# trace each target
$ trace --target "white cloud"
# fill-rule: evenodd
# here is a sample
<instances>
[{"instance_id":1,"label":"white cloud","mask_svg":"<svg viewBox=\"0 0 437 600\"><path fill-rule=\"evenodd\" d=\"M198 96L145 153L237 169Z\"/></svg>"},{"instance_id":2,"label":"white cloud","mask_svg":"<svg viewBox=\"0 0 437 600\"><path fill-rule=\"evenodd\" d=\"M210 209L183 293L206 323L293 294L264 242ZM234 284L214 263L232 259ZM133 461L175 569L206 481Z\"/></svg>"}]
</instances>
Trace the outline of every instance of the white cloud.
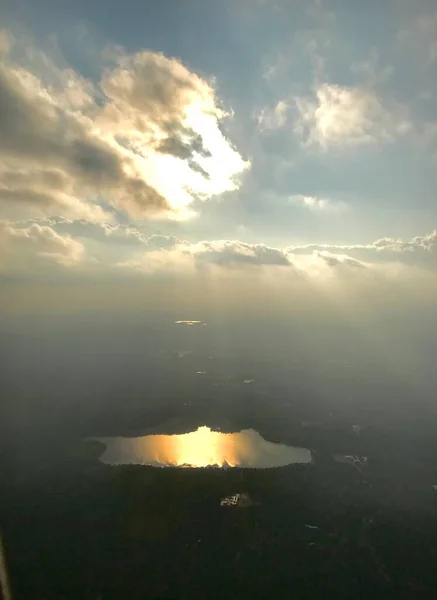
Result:
<instances>
[{"instance_id":1,"label":"white cloud","mask_svg":"<svg viewBox=\"0 0 437 600\"><path fill-rule=\"evenodd\" d=\"M283 129L292 130L307 146L316 146L324 150L334 147L362 146L379 141L388 142L411 131L413 126L405 107L394 101L384 101L377 94L374 87L382 79L390 76L390 71L377 75L375 66L369 63L354 64L356 71L365 71L368 81L365 87L342 86L330 83L317 84L312 96L298 96L280 99L273 107L264 107L256 116L260 132L267 132Z\"/></svg>"},{"instance_id":2,"label":"white cloud","mask_svg":"<svg viewBox=\"0 0 437 600\"><path fill-rule=\"evenodd\" d=\"M315 255L321 259L330 267L334 268L340 266L345 266L353 268L364 268L366 265L362 262L347 255L343 254L334 254L330 252L326 251L321 251L319 252L315 252Z\"/></svg>"},{"instance_id":3,"label":"white cloud","mask_svg":"<svg viewBox=\"0 0 437 600\"><path fill-rule=\"evenodd\" d=\"M337 213L346 211L348 208L347 204L340 202L336 202L329 199L306 195L293 195L289 197L289 202L296 206L303 207L315 212L330 212Z\"/></svg>"},{"instance_id":4,"label":"white cloud","mask_svg":"<svg viewBox=\"0 0 437 600\"><path fill-rule=\"evenodd\" d=\"M312 252L317 252L332 251L330 252L359 251L364 250L376 253L385 253L390 252L394 253L411 252L428 252L437 250L437 230L433 230L432 232L406 240L390 238L381 238L369 244L352 244L346 245L324 244L310 244L302 246L291 246L286 249L290 252L306 254Z\"/></svg>"},{"instance_id":5,"label":"white cloud","mask_svg":"<svg viewBox=\"0 0 437 600\"><path fill-rule=\"evenodd\" d=\"M34 304L62 308L79 305L89 310L91 306L119 308L131 305L144 308L145 303L156 306L180 306L217 308L227 306L243 311L249 306L261 314L269 305L271 310L315 310L319 313L334 305L342 306L350 312L360 305L367 311L369 301L388 309L391 301L411 306L413 296L420 305L432 306L437 292L435 252L437 233L414 238L409 241L385 239L361 246L310 245L281 248L232 240L210 240L195 244L160 235L148 236L146 242L133 235L134 242L121 247L118 242L108 243L112 235L128 238L132 235L122 230L107 235L101 225L90 225L103 231L99 243L84 236L78 239L55 230L61 224L56 222L51 225L2 223L0 227L0 275L2 290L9 289L9 300L2 300L2 310L14 311L17 301L21 310L34 310ZM29 283L23 302L16 300L22 298L23 290L14 286L10 273ZM32 292L37 281L39 290L45 290L41 297ZM47 277L56 287L46 285ZM120 293L124 299L120 305ZM387 304L387 294L391 299Z\"/></svg>"},{"instance_id":6,"label":"white cloud","mask_svg":"<svg viewBox=\"0 0 437 600\"><path fill-rule=\"evenodd\" d=\"M368 278L371 274L404 272L406 268L414 267L432 273L436 272L437 231L405 240L385 237L366 244L313 244L277 247L234 240L206 240L194 243L169 235L151 233L149 228L142 230L132 226L59 219L9 223L3 222L1 231L2 249L7 264L33 264L33 257L49 265L49 259L63 266L82 265L82 272L89 271L91 262L94 275L113 272L115 266L119 271L148 274L171 274L179 277L207 275L222 277L260 273L277 272L280 279L284 276L296 278L306 277L324 279L348 276Z\"/></svg>"},{"instance_id":7,"label":"white cloud","mask_svg":"<svg viewBox=\"0 0 437 600\"><path fill-rule=\"evenodd\" d=\"M220 121L229 115L220 108L212 84L190 71L180 62L152 52L142 52L135 55L121 57L117 68L105 74L102 81L102 87L109 101L99 119L100 126L104 129L108 127L112 135L121 136L123 144L140 170L155 189L167 199L172 208L182 210L191 203L194 197L203 199L235 189L238 185L237 178L248 166L225 138L220 129ZM167 176L171 170L172 178Z\"/></svg>"},{"instance_id":8,"label":"white cloud","mask_svg":"<svg viewBox=\"0 0 437 600\"><path fill-rule=\"evenodd\" d=\"M428 251L437 249L437 231L435 230L430 233L422 236L416 236L410 240L404 240L389 238L383 238L375 242L374 245L378 250L390 250L399 252L423 250Z\"/></svg>"},{"instance_id":9,"label":"white cloud","mask_svg":"<svg viewBox=\"0 0 437 600\"><path fill-rule=\"evenodd\" d=\"M383 238L368 244L345 245L315 244L277 248L271 247L264 244L251 244L235 240L222 240L204 241L194 244L173 238L171 242L154 247L149 243L148 249L138 254L132 260L124 261L123 266L128 266L140 271L151 272L170 269L174 272L180 271L194 273L200 269L215 267L226 269L249 270L256 267L270 268L281 267L297 276L355 273L359 276L365 270L372 272L380 271L386 264L392 273L404 266L416 266L434 270L436 266L431 254L437 250L437 230L422 236L417 236L409 240L399 240L388 238Z\"/></svg>"},{"instance_id":10,"label":"white cloud","mask_svg":"<svg viewBox=\"0 0 437 600\"><path fill-rule=\"evenodd\" d=\"M112 214L96 203L88 202L78 196L74 179L61 169L40 167L12 168L0 164L0 203L3 215L13 219L18 219L49 216L59 214L66 218L84 219L97 222L107 222L113 219Z\"/></svg>"},{"instance_id":11,"label":"white cloud","mask_svg":"<svg viewBox=\"0 0 437 600\"><path fill-rule=\"evenodd\" d=\"M26 268L33 269L36 263L56 262L64 267L71 267L80 263L84 258L84 248L83 244L67 235L62 236L49 226L42 226L34 223L28 227L15 227L6 221L0 221L0 246L1 250L0 269L15 269Z\"/></svg>"},{"instance_id":12,"label":"white cloud","mask_svg":"<svg viewBox=\"0 0 437 600\"><path fill-rule=\"evenodd\" d=\"M268 131L282 128L286 125L288 118L288 114L290 110L290 106L286 100L280 100L273 109L265 107L258 113L257 117L258 126L261 131Z\"/></svg>"},{"instance_id":13,"label":"white cloud","mask_svg":"<svg viewBox=\"0 0 437 600\"><path fill-rule=\"evenodd\" d=\"M32 220L17 222L16 225L25 226L34 223L41 225L49 225L61 234L65 234L82 239L87 239L110 247L117 248L121 245L127 247L139 247L151 249L168 248L178 243L183 243L179 239L173 236L154 233L152 228L148 226L136 227L132 225L124 225L119 223L91 221L83 219L81 220L72 220L56 218Z\"/></svg>"},{"instance_id":14,"label":"white cloud","mask_svg":"<svg viewBox=\"0 0 437 600\"><path fill-rule=\"evenodd\" d=\"M293 267L286 253L279 249L270 247L263 244L250 244L235 240L224 240L204 241L193 244L176 240L174 244L155 249L151 246L149 251L138 254L132 259L119 263L119 267L126 267L143 273L162 272L170 272L182 274L194 274L215 268L228 272L235 269L239 271L259 267Z\"/></svg>"},{"instance_id":15,"label":"white cloud","mask_svg":"<svg viewBox=\"0 0 437 600\"><path fill-rule=\"evenodd\" d=\"M345 87L333 84L324 83L316 89L314 98L295 98L298 114L298 118L295 124L295 130L307 143L316 145L324 149L333 146L353 146L366 144L378 141L390 141L394 136L406 133L410 127L408 120L402 116L399 106L394 110L389 110L372 90L355 87Z\"/></svg>"},{"instance_id":16,"label":"white cloud","mask_svg":"<svg viewBox=\"0 0 437 600\"><path fill-rule=\"evenodd\" d=\"M183 250L191 253L198 262L212 263L221 266L267 265L286 266L292 266L286 254L282 250L270 247L263 244L251 244L238 241L220 240L218 241L203 241L198 243L185 246Z\"/></svg>"},{"instance_id":17,"label":"white cloud","mask_svg":"<svg viewBox=\"0 0 437 600\"><path fill-rule=\"evenodd\" d=\"M131 259L118 264L119 267L133 269L142 273L168 272L191 275L213 269L216 275L233 271L246 273L280 268L298 278L304 275L319 274L338 271L340 266L344 269L355 269L359 266L365 267L365 264L343 253L337 255L324 251L309 251L306 257L298 253L294 254L288 249L275 248L262 244L251 244L235 240L214 240L191 244L187 242L179 242L170 247L143 252Z\"/></svg>"},{"instance_id":18,"label":"white cloud","mask_svg":"<svg viewBox=\"0 0 437 600\"><path fill-rule=\"evenodd\" d=\"M276 266L293 267L305 270L308 256L327 263L332 256L342 262L348 262L347 257L351 259L350 265L356 260L365 264L393 262L431 266L437 249L437 230L409 239L381 238L369 243L361 244L319 244L291 245L281 248L269 246L261 243L249 243L237 240L206 240L195 243L183 240L174 236L155 233L149 227L139 228L133 226L108 223L97 223L83 220L75 221L53 218L12 223L8 224L16 230L28 230L32 227L40 229L48 228L61 237L79 241L86 246L92 243L93 250L101 249L99 253L103 262L109 265L109 258L105 261L105 253L110 252L111 258L117 257L118 252L122 257L117 262L148 270L152 264L158 269L167 265L189 265L194 268L202 268L207 265L242 268L256 266ZM320 198L301 196L298 202L312 210L340 210L337 206Z\"/></svg>"},{"instance_id":19,"label":"white cloud","mask_svg":"<svg viewBox=\"0 0 437 600\"><path fill-rule=\"evenodd\" d=\"M270 82L276 79L276 78L281 72L286 64L286 58L282 53L277 56L275 60L270 62L265 61L265 65L262 73L262 77L266 82Z\"/></svg>"},{"instance_id":20,"label":"white cloud","mask_svg":"<svg viewBox=\"0 0 437 600\"><path fill-rule=\"evenodd\" d=\"M191 71L176 59L170 59L158 53L142 52L134 55L117 56L117 66L104 72L99 89L71 69L58 69L47 59L51 72L43 79L6 57L0 66L0 92L3 100L0 118L0 201L8 217L14 218L18 203L36 216L55 214L68 217L100 220L109 219L96 202L99 198L133 216L158 216L183 217L190 213L189 205L196 199L205 199L238 188L238 177L248 166L224 136L220 126L222 120L229 115L221 109L212 84Z\"/></svg>"}]
</instances>

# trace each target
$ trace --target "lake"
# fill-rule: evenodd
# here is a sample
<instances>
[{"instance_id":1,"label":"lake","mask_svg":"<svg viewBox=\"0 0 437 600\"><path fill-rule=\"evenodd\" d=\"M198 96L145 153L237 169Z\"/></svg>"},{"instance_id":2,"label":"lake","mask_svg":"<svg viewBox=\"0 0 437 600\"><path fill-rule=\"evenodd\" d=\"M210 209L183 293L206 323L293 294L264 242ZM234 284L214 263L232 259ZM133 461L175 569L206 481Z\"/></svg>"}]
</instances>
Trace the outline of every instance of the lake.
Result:
<instances>
[{"instance_id":1,"label":"lake","mask_svg":"<svg viewBox=\"0 0 437 600\"><path fill-rule=\"evenodd\" d=\"M204 425L195 431L177 435L150 435L139 437L115 437L97 438L107 446L99 459L106 464L118 465L135 464L157 466L190 467L195 468L213 466L222 467L269 468L295 464L307 464L312 462L311 452L305 448L287 446L266 441L259 433L252 429L243 430L236 433L224 433L214 431Z\"/></svg>"}]
</instances>

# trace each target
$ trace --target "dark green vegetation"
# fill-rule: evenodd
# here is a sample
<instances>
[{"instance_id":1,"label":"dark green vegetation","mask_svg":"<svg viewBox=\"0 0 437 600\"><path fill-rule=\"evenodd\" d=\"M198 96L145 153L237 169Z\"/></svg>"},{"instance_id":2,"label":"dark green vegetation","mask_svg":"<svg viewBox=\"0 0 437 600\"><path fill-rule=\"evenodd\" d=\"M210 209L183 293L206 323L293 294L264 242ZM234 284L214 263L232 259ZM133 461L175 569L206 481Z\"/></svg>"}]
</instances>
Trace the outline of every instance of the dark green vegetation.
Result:
<instances>
[{"instance_id":1,"label":"dark green vegetation","mask_svg":"<svg viewBox=\"0 0 437 600\"><path fill-rule=\"evenodd\" d=\"M109 599L204 598L430 598L437 587L437 503L430 485L422 485L424 502L420 506L396 500L396 494L409 493L406 479L391 496L384 469L371 461L362 471L348 465L335 463L328 454L317 453L315 464L267 470L169 469L136 466L112 467L100 464L96 458L102 448L91 446L78 452L67 452L51 463L36 456L33 463L27 459L2 468L1 521L15 600ZM221 497L238 492L247 492L257 504L249 508L220 508Z\"/></svg>"}]
</instances>

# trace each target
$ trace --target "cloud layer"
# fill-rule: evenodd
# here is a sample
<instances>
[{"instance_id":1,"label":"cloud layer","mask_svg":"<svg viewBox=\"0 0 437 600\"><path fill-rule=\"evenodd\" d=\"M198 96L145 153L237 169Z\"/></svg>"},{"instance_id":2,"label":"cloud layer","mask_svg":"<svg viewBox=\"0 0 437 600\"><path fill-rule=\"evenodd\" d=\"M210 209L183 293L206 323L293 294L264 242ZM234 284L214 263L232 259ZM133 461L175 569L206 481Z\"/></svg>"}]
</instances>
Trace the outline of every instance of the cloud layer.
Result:
<instances>
[{"instance_id":1,"label":"cloud layer","mask_svg":"<svg viewBox=\"0 0 437 600\"><path fill-rule=\"evenodd\" d=\"M85 252L83 244L68 235L62 235L58 233L50 226L34 223L27 227L15 227L6 222L0 221L0 246L1 252L0 271L14 269L24 269L30 276L37 266L48 266L54 262L64 267L71 267L82 262Z\"/></svg>"},{"instance_id":2,"label":"cloud layer","mask_svg":"<svg viewBox=\"0 0 437 600\"><path fill-rule=\"evenodd\" d=\"M288 273L288 277L306 277L324 279L333 275L343 276L348 273L358 277L368 277L372 274L407 273L406 268L423 269L435 277L437 244L437 231L409 239L382 238L366 244L312 244L275 247L260 243L251 243L234 239L191 241L181 239L173 235L155 234L151 228L92 221L55 218L18 222L0 222L0 242L2 246L2 268L12 269L19 264L21 271L27 265L29 274L37 275L39 268L46 269L50 262L85 275L90 272L95 275L112 273L114 277L128 272L137 275L158 274L172 274L181 277L213 272L217 275L263 272Z\"/></svg>"}]
</instances>

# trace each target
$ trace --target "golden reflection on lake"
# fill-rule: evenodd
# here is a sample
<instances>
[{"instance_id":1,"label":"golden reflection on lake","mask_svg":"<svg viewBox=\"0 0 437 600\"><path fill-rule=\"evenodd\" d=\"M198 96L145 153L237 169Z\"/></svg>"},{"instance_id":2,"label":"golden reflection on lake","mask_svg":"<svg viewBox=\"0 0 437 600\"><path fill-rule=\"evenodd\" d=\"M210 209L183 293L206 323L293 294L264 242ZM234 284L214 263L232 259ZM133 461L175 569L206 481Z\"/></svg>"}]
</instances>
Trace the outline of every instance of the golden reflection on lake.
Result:
<instances>
[{"instance_id":1,"label":"golden reflection on lake","mask_svg":"<svg viewBox=\"0 0 437 600\"><path fill-rule=\"evenodd\" d=\"M117 465L126 464L140 464L158 466L181 466L198 467L217 466L221 467L227 465L232 467L263 468L282 466L294 463L310 463L312 460L310 451L304 448L291 447L266 441L253 429L244 430L237 433L224 433L213 431L208 427L203 426L192 432L178 435L150 435L142 437L128 438L124 437L102 438L98 439L106 444L106 449L100 459L104 463Z\"/></svg>"}]
</instances>

